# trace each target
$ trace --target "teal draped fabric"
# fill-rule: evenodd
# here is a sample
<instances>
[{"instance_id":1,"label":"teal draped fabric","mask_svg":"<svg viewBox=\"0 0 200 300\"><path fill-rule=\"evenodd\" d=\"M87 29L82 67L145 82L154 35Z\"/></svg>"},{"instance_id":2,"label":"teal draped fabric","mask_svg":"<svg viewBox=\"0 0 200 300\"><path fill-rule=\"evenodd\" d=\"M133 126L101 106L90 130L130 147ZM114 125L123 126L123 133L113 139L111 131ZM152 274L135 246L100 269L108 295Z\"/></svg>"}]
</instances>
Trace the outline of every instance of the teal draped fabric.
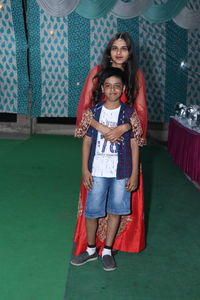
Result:
<instances>
[{"instance_id":1,"label":"teal draped fabric","mask_svg":"<svg viewBox=\"0 0 200 300\"><path fill-rule=\"evenodd\" d=\"M184 7L187 4L188 0L168 0L167 2L162 4L158 5L154 3L143 15L149 22L154 23L158 23L167 21L172 19L180 13L180 12Z\"/></svg>"},{"instance_id":2,"label":"teal draped fabric","mask_svg":"<svg viewBox=\"0 0 200 300\"><path fill-rule=\"evenodd\" d=\"M29 62L30 74L32 101L31 114L33 117L40 116L41 112L42 100L42 83L41 72L40 49L40 22L39 7L35 1L36 0L29 0L28 5L28 11L27 9L28 17L29 39Z\"/></svg>"},{"instance_id":3,"label":"teal draped fabric","mask_svg":"<svg viewBox=\"0 0 200 300\"><path fill-rule=\"evenodd\" d=\"M114 6L116 4L117 0L94 0L81 0L80 3L76 9L76 11L80 16L91 19L96 18L98 18L106 16L107 12L108 14Z\"/></svg>"},{"instance_id":4,"label":"teal draped fabric","mask_svg":"<svg viewBox=\"0 0 200 300\"><path fill-rule=\"evenodd\" d=\"M196 29L200 28L200 9L198 10L193 10L186 7L172 20L177 24L177 25L185 29Z\"/></svg>"},{"instance_id":5,"label":"teal draped fabric","mask_svg":"<svg viewBox=\"0 0 200 300\"><path fill-rule=\"evenodd\" d=\"M52 16L61 17L65 17L74 11L78 4L79 4L80 0L36 0L39 6L47 13Z\"/></svg>"},{"instance_id":6,"label":"teal draped fabric","mask_svg":"<svg viewBox=\"0 0 200 300\"><path fill-rule=\"evenodd\" d=\"M23 114L29 114L28 101L27 96L28 92L29 80L28 76L27 55L27 41L26 39L24 26L23 19L22 5L20 2L16 1L11 1L12 15L15 34L16 44L16 53L17 71L18 77L17 81L18 87L18 97L17 112Z\"/></svg>"},{"instance_id":7,"label":"teal draped fabric","mask_svg":"<svg viewBox=\"0 0 200 300\"><path fill-rule=\"evenodd\" d=\"M68 84L68 88L70 92L68 98L69 96L68 107L68 117L74 117L76 114L77 107L82 89L86 78L90 70L90 20L81 17L81 16L74 12L68 18L68 50L69 48L68 59L69 63L68 64L69 71L68 78L69 76Z\"/></svg>"},{"instance_id":8,"label":"teal draped fabric","mask_svg":"<svg viewBox=\"0 0 200 300\"><path fill-rule=\"evenodd\" d=\"M188 53L188 31L183 29L179 27L171 21L166 23L166 62L165 85L165 122L169 122L169 117L174 114L174 110L176 102L186 103L187 92L188 72L187 68L182 68L181 65L182 62L187 61Z\"/></svg>"},{"instance_id":9,"label":"teal draped fabric","mask_svg":"<svg viewBox=\"0 0 200 300\"><path fill-rule=\"evenodd\" d=\"M77 105L84 82L90 69L101 61L102 53L111 37L117 32L127 31L133 37L137 52L139 66L145 75L146 85L149 121L156 122L166 122L173 113L175 103L179 101L188 105L198 104L200 98L199 79L200 69L199 58L200 53L199 49L200 31L196 29L185 30L181 27L191 28L191 19L198 25L198 17L200 6L199 0L194 0L197 6L186 9L193 12L193 16L189 15L187 19L179 16L182 26L176 26L174 18L166 23L153 24L143 17L127 19L118 18L111 13L104 17L91 19L83 17L75 12L64 18L52 16L45 11L38 5L36 0L28 0L27 5L27 23L28 31L29 66L31 94L31 117L75 117ZM21 113L29 114L27 94L28 87L27 62L27 43L23 24L21 1L4 1L4 5L0 10L0 112ZM104 4L107 0L96 0L96 8L100 2ZM85 2L95 4L94 0L86 0ZM160 9L164 5L158 5Z\"/></svg>"},{"instance_id":10,"label":"teal draped fabric","mask_svg":"<svg viewBox=\"0 0 200 300\"><path fill-rule=\"evenodd\" d=\"M22 1L1 1L2 5L0 11L0 112L13 113L28 114L28 102L27 97L29 81L28 77L27 56L27 44L25 32L24 27L24 23L22 7Z\"/></svg>"},{"instance_id":11,"label":"teal draped fabric","mask_svg":"<svg viewBox=\"0 0 200 300\"><path fill-rule=\"evenodd\" d=\"M118 0L111 12L112 14L119 18L126 19L133 18L138 16L145 12L152 4L153 2L153 0L142 0L144 1L138 0L130 1Z\"/></svg>"}]
</instances>

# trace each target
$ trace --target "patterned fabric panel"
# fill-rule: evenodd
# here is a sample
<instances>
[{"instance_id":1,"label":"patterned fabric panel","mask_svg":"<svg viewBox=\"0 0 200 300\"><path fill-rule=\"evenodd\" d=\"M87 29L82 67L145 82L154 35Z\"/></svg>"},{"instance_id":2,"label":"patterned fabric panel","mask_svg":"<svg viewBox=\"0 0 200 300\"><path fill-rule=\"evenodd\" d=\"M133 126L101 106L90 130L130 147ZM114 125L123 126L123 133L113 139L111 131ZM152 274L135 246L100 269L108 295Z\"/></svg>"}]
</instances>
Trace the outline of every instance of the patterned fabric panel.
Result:
<instances>
[{"instance_id":1,"label":"patterned fabric panel","mask_svg":"<svg viewBox=\"0 0 200 300\"><path fill-rule=\"evenodd\" d=\"M28 114L27 95L28 86L27 63L27 53L26 55L27 46L24 29L24 23L23 19L22 12L21 2L16 1L16 2L7 1L3 0L5 1L1 1L2 6L0 10L0 112L15 113L21 113Z\"/></svg>"},{"instance_id":2,"label":"patterned fabric panel","mask_svg":"<svg viewBox=\"0 0 200 300\"><path fill-rule=\"evenodd\" d=\"M197 30L189 30L188 33L188 58L186 62L186 66L188 69L188 74L187 93L187 99L186 103L189 105L196 104L200 105L200 30L196 29ZM195 11L199 10L200 12L200 1L193 0L189 0L187 6L188 8L193 10Z\"/></svg>"},{"instance_id":3,"label":"patterned fabric panel","mask_svg":"<svg viewBox=\"0 0 200 300\"><path fill-rule=\"evenodd\" d=\"M89 19L84 18L79 15L75 12L68 17L68 39L69 51L68 55L69 65L69 96L68 117L76 117L76 111L82 89L85 81L90 69L90 23Z\"/></svg>"},{"instance_id":4,"label":"patterned fabric panel","mask_svg":"<svg viewBox=\"0 0 200 300\"><path fill-rule=\"evenodd\" d=\"M169 121L170 115L174 115L175 104L178 102L186 103L187 89L187 81L188 75L187 68L184 68L183 65L184 61L187 60L187 52L188 48L187 41L187 37L188 31L180 27L173 23L173 21L167 21L166 24L166 71L164 75L165 77L165 121Z\"/></svg>"},{"instance_id":5,"label":"patterned fabric panel","mask_svg":"<svg viewBox=\"0 0 200 300\"><path fill-rule=\"evenodd\" d=\"M94 19L90 21L90 66L91 68L100 63L101 61L103 52L112 36L116 33L117 33L117 18L116 18L112 15L108 15L104 18Z\"/></svg>"},{"instance_id":6,"label":"patterned fabric panel","mask_svg":"<svg viewBox=\"0 0 200 300\"><path fill-rule=\"evenodd\" d=\"M41 66L42 88L42 95L41 116L48 116L46 117L56 116L63 117L68 115L68 38L68 22L67 18L54 17L47 15L42 9L40 12L40 44Z\"/></svg>"},{"instance_id":7,"label":"patterned fabric panel","mask_svg":"<svg viewBox=\"0 0 200 300\"><path fill-rule=\"evenodd\" d=\"M196 104L200 105L200 31L198 30L192 30L188 32L188 58L186 62L186 68L188 68L188 74L187 93L187 98L186 103L189 105Z\"/></svg>"},{"instance_id":8,"label":"patterned fabric panel","mask_svg":"<svg viewBox=\"0 0 200 300\"><path fill-rule=\"evenodd\" d=\"M165 48L166 50L165 41L165 24L161 24L152 26L148 21L143 18L139 18L140 25L139 30L139 64L145 75L146 84L147 90L147 100L149 116L149 120L155 122L164 120L164 112L165 90L165 79L166 59L166 55Z\"/></svg>"},{"instance_id":9,"label":"patterned fabric panel","mask_svg":"<svg viewBox=\"0 0 200 300\"><path fill-rule=\"evenodd\" d=\"M132 37L136 46L138 60L140 69L144 72L147 88L147 101L150 121L157 122L168 121L170 115L174 113L174 106L177 101L189 104L198 104L200 97L199 82L200 66L199 62L200 42L200 30L184 30L171 21L157 25L150 23L141 17L126 20L117 18L110 14L103 18L88 20L74 12L65 18L52 17L44 12L37 4L36 0L28 0L27 4L29 13L28 20L31 86L32 90L32 116L44 116L75 117L78 102L86 78L90 69L101 61L103 51L112 35L117 32L128 31ZM1 84L0 92L1 100L0 110L4 111L7 104L11 112L18 111L22 106L13 94L18 95L19 91L17 84L21 70L18 64L17 47L15 43L16 36L13 29L12 21L16 32L15 20L13 22L11 13L7 14L9 4L5 4L4 10L0 10L3 24L0 28L1 55L0 59L1 67L6 76L0 76ZM187 7L196 10L200 9L200 2L195 0L189 0ZM165 3L169 0L155 0L156 4ZM12 87L8 90L7 81L11 82ZM9 29L8 34L4 37L4 32ZM27 62L25 54L23 61ZM17 1L11 1L17 5ZM9 23L11 28L7 27ZM20 38L16 39L21 42Z\"/></svg>"}]
</instances>

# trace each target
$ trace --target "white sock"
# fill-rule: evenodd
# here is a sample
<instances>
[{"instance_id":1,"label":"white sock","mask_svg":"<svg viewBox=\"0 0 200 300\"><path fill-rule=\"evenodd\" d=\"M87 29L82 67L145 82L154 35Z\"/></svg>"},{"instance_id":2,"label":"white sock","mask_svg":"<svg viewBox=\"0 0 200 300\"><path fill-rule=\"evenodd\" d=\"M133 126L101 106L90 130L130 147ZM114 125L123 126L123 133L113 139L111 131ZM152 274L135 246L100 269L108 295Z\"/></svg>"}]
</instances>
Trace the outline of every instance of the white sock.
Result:
<instances>
[{"instance_id":1,"label":"white sock","mask_svg":"<svg viewBox=\"0 0 200 300\"><path fill-rule=\"evenodd\" d=\"M92 248L91 247L87 247L86 251L87 251L89 255L93 255L95 253L96 249L96 247Z\"/></svg>"},{"instance_id":2,"label":"white sock","mask_svg":"<svg viewBox=\"0 0 200 300\"><path fill-rule=\"evenodd\" d=\"M105 255L112 255L111 250L112 249L106 249L104 248L102 252L102 257Z\"/></svg>"}]
</instances>

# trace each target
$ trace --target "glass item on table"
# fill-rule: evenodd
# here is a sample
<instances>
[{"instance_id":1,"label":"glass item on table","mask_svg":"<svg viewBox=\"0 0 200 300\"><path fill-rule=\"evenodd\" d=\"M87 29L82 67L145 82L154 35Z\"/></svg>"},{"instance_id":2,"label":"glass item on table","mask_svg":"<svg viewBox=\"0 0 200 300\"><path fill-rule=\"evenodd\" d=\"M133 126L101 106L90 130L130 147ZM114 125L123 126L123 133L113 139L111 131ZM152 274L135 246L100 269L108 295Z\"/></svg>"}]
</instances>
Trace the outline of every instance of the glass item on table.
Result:
<instances>
[{"instance_id":1,"label":"glass item on table","mask_svg":"<svg viewBox=\"0 0 200 300\"><path fill-rule=\"evenodd\" d=\"M193 128L197 127L197 118L198 114L200 111L200 110L199 106L195 105L190 105L192 106L187 107L186 112L186 116L189 126Z\"/></svg>"},{"instance_id":2,"label":"glass item on table","mask_svg":"<svg viewBox=\"0 0 200 300\"><path fill-rule=\"evenodd\" d=\"M199 127L200 129L200 109L197 113L196 123L197 127Z\"/></svg>"},{"instance_id":3,"label":"glass item on table","mask_svg":"<svg viewBox=\"0 0 200 300\"><path fill-rule=\"evenodd\" d=\"M175 116L179 117L180 118L186 118L186 112L187 106L179 102L177 102L175 106Z\"/></svg>"},{"instance_id":4,"label":"glass item on table","mask_svg":"<svg viewBox=\"0 0 200 300\"><path fill-rule=\"evenodd\" d=\"M194 125L192 127L195 131L200 132L200 106L199 108L194 114Z\"/></svg>"}]
</instances>

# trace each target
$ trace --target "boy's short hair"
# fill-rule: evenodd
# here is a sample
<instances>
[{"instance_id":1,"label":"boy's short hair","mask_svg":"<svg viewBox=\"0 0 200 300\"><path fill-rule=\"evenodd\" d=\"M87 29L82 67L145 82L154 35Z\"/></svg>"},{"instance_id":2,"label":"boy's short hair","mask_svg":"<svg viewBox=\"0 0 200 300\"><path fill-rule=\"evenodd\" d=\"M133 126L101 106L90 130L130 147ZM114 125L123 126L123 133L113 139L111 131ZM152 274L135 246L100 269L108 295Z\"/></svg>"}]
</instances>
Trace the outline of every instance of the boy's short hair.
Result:
<instances>
[{"instance_id":1,"label":"boy's short hair","mask_svg":"<svg viewBox=\"0 0 200 300\"><path fill-rule=\"evenodd\" d=\"M121 79L123 85L126 85L127 84L127 80L125 74L126 73L122 70L118 68L114 67L109 67L105 69L104 69L101 74L99 78L99 86L103 85L106 79L110 77L114 76L120 79Z\"/></svg>"}]
</instances>

